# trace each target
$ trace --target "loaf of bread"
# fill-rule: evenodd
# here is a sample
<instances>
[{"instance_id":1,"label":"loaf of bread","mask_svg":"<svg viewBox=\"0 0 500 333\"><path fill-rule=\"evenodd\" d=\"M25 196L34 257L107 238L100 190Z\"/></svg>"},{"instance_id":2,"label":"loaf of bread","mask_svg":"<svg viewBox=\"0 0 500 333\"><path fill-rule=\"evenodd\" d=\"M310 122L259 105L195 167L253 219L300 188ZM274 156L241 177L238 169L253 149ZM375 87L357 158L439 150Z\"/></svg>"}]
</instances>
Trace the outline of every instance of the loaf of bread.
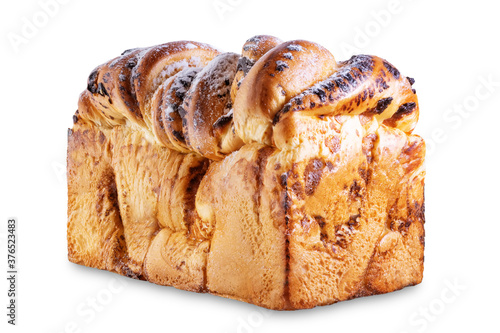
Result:
<instances>
[{"instance_id":1,"label":"loaf of bread","mask_svg":"<svg viewBox=\"0 0 500 333\"><path fill-rule=\"evenodd\" d=\"M205 292L279 310L305 309L363 296L385 293L420 283L423 275L424 231L424 141L412 132L418 120L419 109L413 79L404 76L389 62L375 56L359 55L338 63L329 51L316 43L300 40L285 42L270 36L256 36L246 41L240 54L222 52L206 44L183 41L124 51L122 55L98 67L90 74L87 90L81 93L73 127L68 134L68 255L71 262L190 291Z\"/></svg>"}]
</instances>

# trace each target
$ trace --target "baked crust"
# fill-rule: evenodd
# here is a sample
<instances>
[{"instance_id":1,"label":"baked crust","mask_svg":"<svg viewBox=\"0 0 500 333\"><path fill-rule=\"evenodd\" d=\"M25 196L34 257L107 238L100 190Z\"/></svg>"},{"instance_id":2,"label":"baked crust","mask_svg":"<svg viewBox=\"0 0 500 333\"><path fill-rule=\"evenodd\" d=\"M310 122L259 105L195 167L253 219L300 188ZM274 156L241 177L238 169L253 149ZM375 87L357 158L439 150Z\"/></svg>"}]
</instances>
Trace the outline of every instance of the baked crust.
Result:
<instances>
[{"instance_id":1,"label":"baked crust","mask_svg":"<svg viewBox=\"0 0 500 333\"><path fill-rule=\"evenodd\" d=\"M418 103L412 79L405 77L387 61L373 56L356 56L338 64L329 52L317 44L305 41L282 42L273 36L256 36L245 42L242 55L223 53L205 44L185 41L169 43L150 48L129 50L90 73L87 91L82 93L68 138L68 258L75 263L186 290L210 293L278 310L304 309L362 296L385 293L420 283L423 277L425 142L412 132L418 120Z\"/></svg>"}]
</instances>

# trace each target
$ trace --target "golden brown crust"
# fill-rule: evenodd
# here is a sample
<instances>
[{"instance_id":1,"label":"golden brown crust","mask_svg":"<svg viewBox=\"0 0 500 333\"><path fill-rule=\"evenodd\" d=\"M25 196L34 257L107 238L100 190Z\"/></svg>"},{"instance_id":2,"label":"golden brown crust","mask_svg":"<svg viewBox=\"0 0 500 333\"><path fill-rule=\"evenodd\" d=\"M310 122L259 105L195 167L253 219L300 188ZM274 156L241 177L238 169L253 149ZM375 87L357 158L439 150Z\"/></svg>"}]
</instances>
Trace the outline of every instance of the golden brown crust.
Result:
<instances>
[{"instance_id":1,"label":"golden brown crust","mask_svg":"<svg viewBox=\"0 0 500 333\"><path fill-rule=\"evenodd\" d=\"M322 80L332 74L336 67L335 59L331 53L318 44L306 41L298 40L283 43L272 49L259 59L250 70L245 78L235 99L235 130L245 143L256 142L272 145L272 121L275 115L291 98L310 86Z\"/></svg>"},{"instance_id":2,"label":"golden brown crust","mask_svg":"<svg viewBox=\"0 0 500 333\"><path fill-rule=\"evenodd\" d=\"M167 78L181 70L187 67L203 67L220 52L205 43L179 41L181 42L173 42L155 46L143 51L137 63L133 68L132 73L132 77L135 93L141 112L147 112L147 105L151 96L159 85Z\"/></svg>"},{"instance_id":3,"label":"golden brown crust","mask_svg":"<svg viewBox=\"0 0 500 333\"><path fill-rule=\"evenodd\" d=\"M273 36L265 35L257 35L247 40L242 48L242 54L238 61L237 73L234 78L231 89L231 97L232 103L234 103L236 96L243 79L256 62L258 60L269 51L273 48L281 44L283 41Z\"/></svg>"},{"instance_id":4,"label":"golden brown crust","mask_svg":"<svg viewBox=\"0 0 500 333\"><path fill-rule=\"evenodd\" d=\"M114 126L122 125L126 122L125 118L114 117L103 111L106 108L100 107L101 108L96 107L94 103L95 103L91 93L87 90L82 93L79 98L78 105L78 109L73 117L73 120L75 124L78 122L89 122L94 124L100 127L107 128L111 128Z\"/></svg>"},{"instance_id":5,"label":"golden brown crust","mask_svg":"<svg viewBox=\"0 0 500 333\"><path fill-rule=\"evenodd\" d=\"M88 90L92 99L105 110L102 111L111 118L121 119L125 118L140 125L144 125L143 115L140 110L139 106L132 84L132 71L138 60L142 49L135 49L127 52L103 65L96 68L90 75L88 79Z\"/></svg>"},{"instance_id":6,"label":"golden brown crust","mask_svg":"<svg viewBox=\"0 0 500 333\"><path fill-rule=\"evenodd\" d=\"M68 156L67 161L68 175L68 257L70 261L80 264L116 272L120 274L135 277L128 267L128 259L125 247L123 226L118 205L118 196L114 171L111 164L111 147L109 137L102 131L93 126L89 126L81 123L76 125L68 134Z\"/></svg>"},{"instance_id":7,"label":"golden brown crust","mask_svg":"<svg viewBox=\"0 0 500 333\"><path fill-rule=\"evenodd\" d=\"M197 197L197 209L201 206L210 207L210 212L203 215L202 219L208 217L212 222L213 232L207 266L207 289L211 292L228 297L240 299L269 308L284 308L285 304L284 292L286 280L285 226L283 216L270 207L280 201L282 193L274 166L270 162L275 149L259 144L245 146L222 161L213 163L200 187L199 197ZM221 188L229 189L221 192Z\"/></svg>"},{"instance_id":8,"label":"golden brown crust","mask_svg":"<svg viewBox=\"0 0 500 333\"><path fill-rule=\"evenodd\" d=\"M286 179L292 204L287 210L290 231L289 248L291 261L289 274L290 300L293 308L307 308L322 304L329 304L362 295L382 293L419 283L422 277L423 265L423 245L413 240L423 236L423 219L414 216L422 216L422 193L409 193L406 184L409 179L423 179L423 145L422 141L399 130L383 126L376 128L362 125L357 117L348 117L338 121L333 117L325 117L324 122L333 122L324 133L318 133L312 138L306 138L302 146L293 148L300 157L296 159ZM311 146L315 146L322 141L325 149L314 150ZM385 284L385 289L375 286Z\"/></svg>"},{"instance_id":9,"label":"golden brown crust","mask_svg":"<svg viewBox=\"0 0 500 333\"><path fill-rule=\"evenodd\" d=\"M379 122L383 122L392 127L397 127L403 131L411 133L418 120L418 103L416 95L412 88L412 80L401 75L397 69L385 60L374 56L359 55L339 64L338 70L329 77L291 99L276 115L273 121L276 124L294 112L299 112L312 116L337 115L357 115L362 113L367 117L375 117Z\"/></svg>"},{"instance_id":10,"label":"golden brown crust","mask_svg":"<svg viewBox=\"0 0 500 333\"><path fill-rule=\"evenodd\" d=\"M304 309L362 296L384 293L420 283L423 273L425 144L421 138L411 133L418 119L418 103L411 78L405 77L385 60L372 56L357 56L337 64L331 54L319 45L304 41L282 42L272 36L256 36L245 43L242 57L232 53L222 53L204 44L191 42L174 42L151 48L130 50L93 71L89 79L88 90L82 93L68 138L68 255L72 262L187 290L210 293L280 310ZM242 58L248 59L245 69L238 65Z\"/></svg>"},{"instance_id":11,"label":"golden brown crust","mask_svg":"<svg viewBox=\"0 0 500 333\"><path fill-rule=\"evenodd\" d=\"M154 283L164 285L169 285L181 289L198 292L204 292L206 283L205 277L206 259L209 250L210 242L207 240L198 240L187 238L185 231L173 232L168 228L163 228L155 237L151 245L144 263L144 267L147 280Z\"/></svg>"},{"instance_id":12,"label":"golden brown crust","mask_svg":"<svg viewBox=\"0 0 500 333\"><path fill-rule=\"evenodd\" d=\"M165 103L165 100L167 100L167 93L170 89L174 81L174 79L179 73L169 78L160 85L154 94L151 101L151 107L152 117L151 121L152 125L152 131L155 137L158 139L159 143L171 149L177 150L181 152L189 152L189 149L183 149L183 147L180 147L173 142L168 134L170 132L166 125L165 114L163 111Z\"/></svg>"}]
</instances>

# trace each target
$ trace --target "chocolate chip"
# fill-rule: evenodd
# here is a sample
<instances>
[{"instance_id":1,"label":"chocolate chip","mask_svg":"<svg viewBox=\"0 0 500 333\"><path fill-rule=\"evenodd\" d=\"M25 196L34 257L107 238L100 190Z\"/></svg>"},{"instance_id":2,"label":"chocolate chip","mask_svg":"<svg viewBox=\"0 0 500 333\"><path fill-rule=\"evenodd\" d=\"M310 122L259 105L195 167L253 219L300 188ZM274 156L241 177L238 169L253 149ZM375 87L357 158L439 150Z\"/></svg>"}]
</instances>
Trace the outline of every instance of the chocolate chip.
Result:
<instances>
[{"instance_id":1,"label":"chocolate chip","mask_svg":"<svg viewBox=\"0 0 500 333\"><path fill-rule=\"evenodd\" d=\"M99 83L98 86L97 93L102 96L109 96L109 95L104 86L102 83Z\"/></svg>"},{"instance_id":2,"label":"chocolate chip","mask_svg":"<svg viewBox=\"0 0 500 333\"><path fill-rule=\"evenodd\" d=\"M307 196L311 196L315 191L320 182L323 170L325 165L323 161L319 159L311 159L307 165L304 172L305 192Z\"/></svg>"},{"instance_id":3,"label":"chocolate chip","mask_svg":"<svg viewBox=\"0 0 500 333\"><path fill-rule=\"evenodd\" d=\"M137 59L133 58L128 60L126 65L125 65L126 67L131 69L135 67L137 64Z\"/></svg>"},{"instance_id":4,"label":"chocolate chip","mask_svg":"<svg viewBox=\"0 0 500 333\"><path fill-rule=\"evenodd\" d=\"M406 115L411 113L416 107L416 103L414 102L410 102L401 105L396 112L391 118L385 120L384 123L386 123L392 126L394 125L395 121L397 121L402 118Z\"/></svg>"},{"instance_id":5,"label":"chocolate chip","mask_svg":"<svg viewBox=\"0 0 500 333\"><path fill-rule=\"evenodd\" d=\"M414 102L410 102L408 103L402 104L398 109L396 113L397 114L402 116L403 115L411 113L415 108L416 107L416 103Z\"/></svg>"},{"instance_id":6,"label":"chocolate chip","mask_svg":"<svg viewBox=\"0 0 500 333\"><path fill-rule=\"evenodd\" d=\"M384 98L379 100L374 110L374 113L379 114L383 113L392 102L393 100L392 96L387 98Z\"/></svg>"},{"instance_id":7,"label":"chocolate chip","mask_svg":"<svg viewBox=\"0 0 500 333\"><path fill-rule=\"evenodd\" d=\"M237 71L244 71L242 72L246 75L251 68L253 67L254 63L254 61L246 57L240 57L238 61L237 67Z\"/></svg>"},{"instance_id":8,"label":"chocolate chip","mask_svg":"<svg viewBox=\"0 0 500 333\"><path fill-rule=\"evenodd\" d=\"M93 70L89 76L88 81L87 87L88 91L89 91L94 94L97 92L98 87L97 83L97 79L99 68L97 68Z\"/></svg>"},{"instance_id":9,"label":"chocolate chip","mask_svg":"<svg viewBox=\"0 0 500 333\"><path fill-rule=\"evenodd\" d=\"M303 47L301 45L295 44L291 44L287 46L287 49L291 51L303 51Z\"/></svg>"},{"instance_id":10,"label":"chocolate chip","mask_svg":"<svg viewBox=\"0 0 500 333\"><path fill-rule=\"evenodd\" d=\"M360 73L368 73L373 71L374 63L373 58L372 56L364 55L355 55L350 58L347 62L349 64L354 68L358 69Z\"/></svg>"},{"instance_id":11,"label":"chocolate chip","mask_svg":"<svg viewBox=\"0 0 500 333\"><path fill-rule=\"evenodd\" d=\"M277 61L276 62L276 69L275 67L276 71L277 71L281 72L290 67L288 65L286 62L279 60Z\"/></svg>"},{"instance_id":12,"label":"chocolate chip","mask_svg":"<svg viewBox=\"0 0 500 333\"><path fill-rule=\"evenodd\" d=\"M287 173L283 173L280 177L280 183L282 187L285 187L287 184L288 175Z\"/></svg>"},{"instance_id":13,"label":"chocolate chip","mask_svg":"<svg viewBox=\"0 0 500 333\"><path fill-rule=\"evenodd\" d=\"M334 81L337 86L338 87L344 92L349 92L349 85L341 78L336 78Z\"/></svg>"},{"instance_id":14,"label":"chocolate chip","mask_svg":"<svg viewBox=\"0 0 500 333\"><path fill-rule=\"evenodd\" d=\"M386 61L383 61L383 63L387 70L397 79L401 78L400 77L400 73L396 68Z\"/></svg>"},{"instance_id":15,"label":"chocolate chip","mask_svg":"<svg viewBox=\"0 0 500 333\"><path fill-rule=\"evenodd\" d=\"M312 92L317 95L320 99L321 102L325 102L326 100L326 95L325 91L319 88L314 88Z\"/></svg>"},{"instance_id":16,"label":"chocolate chip","mask_svg":"<svg viewBox=\"0 0 500 333\"><path fill-rule=\"evenodd\" d=\"M356 198L361 198L362 196L360 192L361 192L362 188L358 183L355 179L351 186L349 191L351 199L354 200L358 199Z\"/></svg>"},{"instance_id":17,"label":"chocolate chip","mask_svg":"<svg viewBox=\"0 0 500 333\"><path fill-rule=\"evenodd\" d=\"M258 35L256 36L254 36L250 38L245 42L247 43L256 43L260 42L262 37Z\"/></svg>"}]
</instances>

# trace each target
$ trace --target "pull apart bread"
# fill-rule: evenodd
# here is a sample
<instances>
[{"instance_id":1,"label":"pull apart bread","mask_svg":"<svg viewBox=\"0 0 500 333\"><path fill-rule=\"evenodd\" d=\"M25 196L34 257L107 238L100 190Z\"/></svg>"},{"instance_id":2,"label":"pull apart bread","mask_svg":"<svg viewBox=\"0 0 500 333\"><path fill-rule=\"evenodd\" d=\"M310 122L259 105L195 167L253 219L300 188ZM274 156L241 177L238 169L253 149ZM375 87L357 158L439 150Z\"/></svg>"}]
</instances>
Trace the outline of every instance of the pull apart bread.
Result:
<instances>
[{"instance_id":1,"label":"pull apart bread","mask_svg":"<svg viewBox=\"0 0 500 333\"><path fill-rule=\"evenodd\" d=\"M120 56L98 67L90 74L87 90L81 94L73 126L68 135L68 242L69 260L75 263L189 291L206 292L278 310L305 309L363 296L385 293L420 283L423 275L424 241L424 140L412 133L420 113L412 78L404 76L386 60L373 56L359 55L338 63L329 51L318 44L302 40L284 42L272 36L256 36L245 42L241 55L222 52L206 44L183 41L126 51Z\"/></svg>"}]
</instances>

